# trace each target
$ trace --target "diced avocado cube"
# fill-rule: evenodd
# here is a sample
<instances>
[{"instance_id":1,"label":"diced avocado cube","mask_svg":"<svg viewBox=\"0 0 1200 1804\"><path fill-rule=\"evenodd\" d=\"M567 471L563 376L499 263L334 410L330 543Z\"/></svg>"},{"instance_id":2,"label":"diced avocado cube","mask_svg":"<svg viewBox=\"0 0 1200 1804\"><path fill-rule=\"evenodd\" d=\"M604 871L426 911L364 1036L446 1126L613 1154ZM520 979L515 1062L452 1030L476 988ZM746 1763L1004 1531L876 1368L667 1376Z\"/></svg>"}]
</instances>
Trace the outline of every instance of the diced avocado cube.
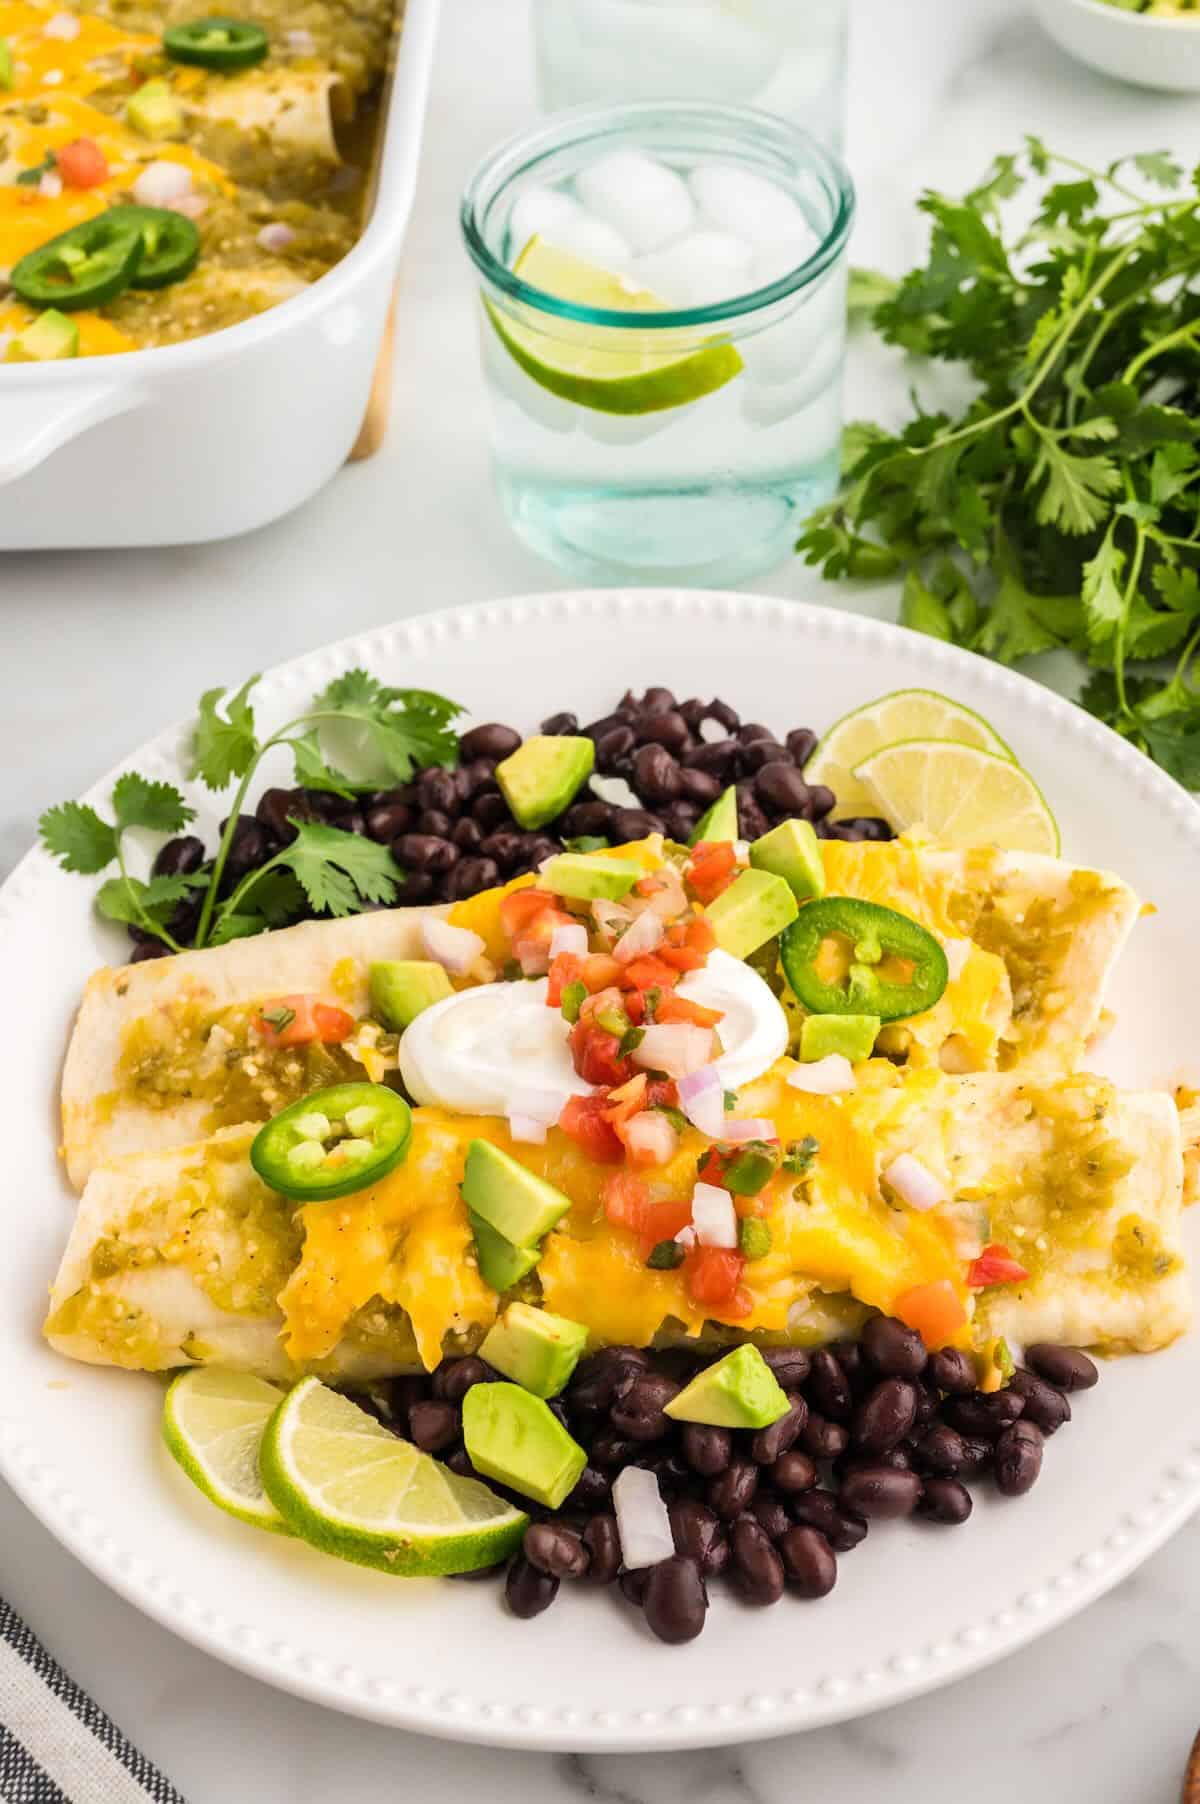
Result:
<instances>
[{"instance_id":1,"label":"diced avocado cube","mask_svg":"<svg viewBox=\"0 0 1200 1804\"><path fill-rule=\"evenodd\" d=\"M495 768L495 778L515 819L526 830L539 830L567 808L594 768L595 746L591 738L568 736L533 736Z\"/></svg>"},{"instance_id":2,"label":"diced avocado cube","mask_svg":"<svg viewBox=\"0 0 1200 1804\"><path fill-rule=\"evenodd\" d=\"M739 825L736 790L732 785L725 790L702 816L689 838L690 846L706 842L736 841L739 836Z\"/></svg>"},{"instance_id":3,"label":"diced avocado cube","mask_svg":"<svg viewBox=\"0 0 1200 1804\"><path fill-rule=\"evenodd\" d=\"M504 1293L518 1283L537 1265L540 1255L539 1247L516 1247L473 1211L468 1210L469 1220L475 1236L476 1251L480 1273L486 1283L499 1293Z\"/></svg>"},{"instance_id":4,"label":"diced avocado cube","mask_svg":"<svg viewBox=\"0 0 1200 1804\"><path fill-rule=\"evenodd\" d=\"M820 897L825 891L824 869L820 845L813 827L808 821L789 819L750 844L751 866L777 875L788 883L798 901L803 902Z\"/></svg>"},{"instance_id":5,"label":"diced avocado cube","mask_svg":"<svg viewBox=\"0 0 1200 1804\"><path fill-rule=\"evenodd\" d=\"M146 82L131 96L126 107L127 121L144 136L155 139L166 138L179 133L183 128L183 115L166 81L159 77Z\"/></svg>"},{"instance_id":6,"label":"diced avocado cube","mask_svg":"<svg viewBox=\"0 0 1200 1804\"><path fill-rule=\"evenodd\" d=\"M757 1347L746 1343L702 1371L664 1408L672 1419L735 1428L757 1429L768 1426L785 1414L790 1406L787 1397Z\"/></svg>"},{"instance_id":7,"label":"diced avocado cube","mask_svg":"<svg viewBox=\"0 0 1200 1804\"><path fill-rule=\"evenodd\" d=\"M769 872L751 868L744 871L708 908L707 917L721 949L742 960L783 931L799 914L799 906L787 882L781 877Z\"/></svg>"},{"instance_id":8,"label":"diced avocado cube","mask_svg":"<svg viewBox=\"0 0 1200 1804\"><path fill-rule=\"evenodd\" d=\"M470 1144L466 1158L462 1192L466 1205L515 1247L531 1248L547 1233L570 1207L568 1196L521 1165L516 1159L485 1140L477 1139Z\"/></svg>"},{"instance_id":9,"label":"diced avocado cube","mask_svg":"<svg viewBox=\"0 0 1200 1804\"><path fill-rule=\"evenodd\" d=\"M79 352L79 333L77 324L57 309L46 309L21 333L9 342L5 359L10 362L45 361L75 358Z\"/></svg>"},{"instance_id":10,"label":"diced avocado cube","mask_svg":"<svg viewBox=\"0 0 1200 1804\"><path fill-rule=\"evenodd\" d=\"M372 963L369 969L369 992L373 1013L383 1026L393 1032L403 1032L415 1018L428 1008L454 994L453 987L443 966L433 961L409 960L391 960Z\"/></svg>"},{"instance_id":11,"label":"diced avocado cube","mask_svg":"<svg viewBox=\"0 0 1200 1804\"><path fill-rule=\"evenodd\" d=\"M6 38L0 37L0 90L11 90L14 85L14 69L12 52L10 44Z\"/></svg>"},{"instance_id":12,"label":"diced avocado cube","mask_svg":"<svg viewBox=\"0 0 1200 1804\"><path fill-rule=\"evenodd\" d=\"M479 1356L525 1389L544 1399L556 1395L564 1388L587 1344L587 1329L576 1322L516 1301L510 1305L489 1331L479 1349Z\"/></svg>"},{"instance_id":13,"label":"diced avocado cube","mask_svg":"<svg viewBox=\"0 0 1200 1804\"><path fill-rule=\"evenodd\" d=\"M838 1053L854 1063L870 1058L881 1026L880 1017L865 1015L837 1015L826 1014L807 1016L802 1024L800 1038L800 1057L802 1061L814 1062Z\"/></svg>"},{"instance_id":14,"label":"diced avocado cube","mask_svg":"<svg viewBox=\"0 0 1200 1804\"><path fill-rule=\"evenodd\" d=\"M462 1402L462 1424L466 1453L477 1471L555 1510L573 1490L587 1462L586 1452L567 1432L545 1401L513 1383L482 1383L471 1386Z\"/></svg>"},{"instance_id":15,"label":"diced avocado cube","mask_svg":"<svg viewBox=\"0 0 1200 1804\"><path fill-rule=\"evenodd\" d=\"M583 853L564 853L551 860L539 874L538 886L558 895L581 900L622 900L644 874L640 866L634 863Z\"/></svg>"}]
</instances>

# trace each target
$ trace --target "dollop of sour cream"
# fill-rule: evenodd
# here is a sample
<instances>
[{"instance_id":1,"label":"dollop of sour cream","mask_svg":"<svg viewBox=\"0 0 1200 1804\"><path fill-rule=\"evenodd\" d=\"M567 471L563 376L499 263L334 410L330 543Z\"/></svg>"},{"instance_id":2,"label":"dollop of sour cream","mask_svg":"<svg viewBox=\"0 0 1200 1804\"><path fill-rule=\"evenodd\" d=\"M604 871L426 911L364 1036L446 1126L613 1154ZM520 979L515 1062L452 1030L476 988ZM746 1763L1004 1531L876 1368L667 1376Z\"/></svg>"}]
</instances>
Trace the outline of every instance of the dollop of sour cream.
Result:
<instances>
[{"instance_id":1,"label":"dollop of sour cream","mask_svg":"<svg viewBox=\"0 0 1200 1804\"><path fill-rule=\"evenodd\" d=\"M497 983L459 992L421 1013L404 1033L399 1048L400 1071L406 1088L416 1103L439 1106L458 1113L505 1117L515 1113L555 1119L569 1095L590 1095L592 1088L575 1073L568 1043L569 1027L559 1010L547 1007L547 979L530 982ZM678 986L679 994L705 1007L722 1010L724 1017L717 1030L721 1051L716 1064L724 1085L733 1090L764 1074L787 1049L788 1031L785 1014L766 982L743 962L718 950L711 953L704 969L688 975Z\"/></svg>"}]
</instances>

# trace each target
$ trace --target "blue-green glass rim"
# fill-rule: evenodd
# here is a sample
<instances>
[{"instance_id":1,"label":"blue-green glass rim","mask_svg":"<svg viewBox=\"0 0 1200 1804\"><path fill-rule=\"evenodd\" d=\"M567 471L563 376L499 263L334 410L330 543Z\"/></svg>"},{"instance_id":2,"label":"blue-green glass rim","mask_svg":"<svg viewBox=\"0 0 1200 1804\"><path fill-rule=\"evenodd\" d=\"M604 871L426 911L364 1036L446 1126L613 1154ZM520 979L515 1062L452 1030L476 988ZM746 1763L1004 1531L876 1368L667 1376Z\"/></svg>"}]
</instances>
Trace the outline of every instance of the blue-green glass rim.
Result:
<instances>
[{"instance_id":1,"label":"blue-green glass rim","mask_svg":"<svg viewBox=\"0 0 1200 1804\"><path fill-rule=\"evenodd\" d=\"M651 101L575 109L556 114L537 128L519 133L502 143L479 163L466 186L460 208L460 225L468 252L486 282L511 300L558 318L601 327L664 330L741 320L797 294L817 280L844 253L857 206L853 181L844 163L808 133L777 116L754 108L685 101ZM801 167L816 174L834 200L833 219L820 244L804 262L768 286L701 307L658 311L599 308L574 303L528 283L496 258L487 245L478 220L481 198L490 203L514 180L575 143L589 139L620 138L643 121L663 122L674 119L683 127L728 128L730 135L771 143Z\"/></svg>"}]
</instances>

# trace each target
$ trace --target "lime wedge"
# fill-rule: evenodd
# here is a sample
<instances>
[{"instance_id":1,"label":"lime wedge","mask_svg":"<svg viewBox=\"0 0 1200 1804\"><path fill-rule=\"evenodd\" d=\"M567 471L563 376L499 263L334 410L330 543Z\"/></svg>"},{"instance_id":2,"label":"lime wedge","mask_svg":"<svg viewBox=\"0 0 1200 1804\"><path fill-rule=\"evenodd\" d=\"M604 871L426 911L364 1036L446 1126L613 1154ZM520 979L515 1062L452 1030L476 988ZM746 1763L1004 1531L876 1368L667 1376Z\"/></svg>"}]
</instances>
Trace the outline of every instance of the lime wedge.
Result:
<instances>
[{"instance_id":1,"label":"lime wedge","mask_svg":"<svg viewBox=\"0 0 1200 1804\"><path fill-rule=\"evenodd\" d=\"M258 1378L210 1367L196 1367L180 1373L169 1385L164 1404L162 1431L168 1450L199 1489L218 1507L241 1520L278 1533L290 1532L264 1491L259 1473L258 1454L264 1428L283 1397L280 1389Z\"/></svg>"},{"instance_id":2,"label":"lime wedge","mask_svg":"<svg viewBox=\"0 0 1200 1804\"><path fill-rule=\"evenodd\" d=\"M265 1490L291 1528L313 1546L347 1560L398 1576L435 1576L474 1570L497 1563L517 1548L529 1518L474 1479L459 1477L428 1455L393 1434L349 1400L310 1377L297 1384L270 1418L259 1455Z\"/></svg>"},{"instance_id":3,"label":"lime wedge","mask_svg":"<svg viewBox=\"0 0 1200 1804\"><path fill-rule=\"evenodd\" d=\"M507 312L485 299L488 316L509 354L535 383L560 397L596 411L624 415L640 415L681 406L721 388L744 368L736 347L702 328L658 329L595 327L573 320L558 320L549 332ZM627 279L554 248L535 235L516 260L515 273L532 286L580 306L634 312L662 312L665 303Z\"/></svg>"},{"instance_id":4,"label":"lime wedge","mask_svg":"<svg viewBox=\"0 0 1200 1804\"><path fill-rule=\"evenodd\" d=\"M853 776L871 802L870 812L883 815L897 831L923 825L943 846L961 849L991 845L1006 850L1057 855L1061 846L1057 824L1042 794L1030 775L1009 759L977 747L946 740L916 739L881 748L855 767Z\"/></svg>"},{"instance_id":5,"label":"lime wedge","mask_svg":"<svg viewBox=\"0 0 1200 1804\"><path fill-rule=\"evenodd\" d=\"M920 688L895 691L842 717L823 738L804 772L807 783L828 785L838 799L830 818L839 819L870 814L873 810L871 799L853 775L856 766L879 748L901 741L917 739L949 740L975 746L1011 761L1012 752L982 717L966 707L938 693Z\"/></svg>"}]
</instances>

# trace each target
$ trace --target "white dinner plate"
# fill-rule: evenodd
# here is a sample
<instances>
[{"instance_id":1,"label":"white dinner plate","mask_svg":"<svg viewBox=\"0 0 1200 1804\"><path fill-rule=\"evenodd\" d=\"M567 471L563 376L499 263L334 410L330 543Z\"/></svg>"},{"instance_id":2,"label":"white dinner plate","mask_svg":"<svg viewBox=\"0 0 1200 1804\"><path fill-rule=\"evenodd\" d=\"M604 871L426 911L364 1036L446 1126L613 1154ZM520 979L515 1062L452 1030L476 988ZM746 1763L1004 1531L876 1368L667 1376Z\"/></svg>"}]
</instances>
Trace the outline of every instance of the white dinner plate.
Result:
<instances>
[{"instance_id":1,"label":"white dinner plate","mask_svg":"<svg viewBox=\"0 0 1200 1804\"><path fill-rule=\"evenodd\" d=\"M879 1525L842 1566L829 1599L751 1611L717 1590L703 1636L682 1649L656 1643L617 1592L570 1591L533 1623L507 1617L496 1584L397 1580L352 1567L226 1519L189 1486L158 1443L162 1386L154 1378L69 1364L42 1344L38 1322L74 1207L57 1159L56 1087L63 1048L84 979L98 963L124 958L124 940L91 914L92 885L32 851L0 892L0 984L8 1023L0 1058L8 1225L0 1275L0 1468L42 1522L104 1581L160 1622L229 1664L326 1705L436 1735L515 1746L585 1750L687 1747L773 1735L856 1715L962 1676L1028 1641L1102 1593L1153 1551L1200 1503L1200 1334L1150 1358L1115 1361L1048 1448L1042 1481L1025 1500L1004 1502L981 1485L967 1526ZM1141 921L1117 971L1111 1000L1120 1024L1096 1062L1124 1083L1168 1085L1196 1051L1200 998L1196 898L1200 893L1200 808L1132 748L1059 697L993 664L886 624L779 600L695 591L568 593L458 610L401 623L281 666L259 689L260 721L283 721L333 676L359 663L393 684L429 686L525 731L563 707L587 719L608 710L625 688L665 682L682 696L718 694L779 731L807 723L819 729L887 688L934 687L983 712L1037 777L1061 823L1065 857L1118 869L1158 910ZM129 767L180 781L184 735L176 727L129 759ZM210 844L222 809L194 793ZM230 647L229 683L244 676ZM91 797L107 805L111 777Z\"/></svg>"}]
</instances>

